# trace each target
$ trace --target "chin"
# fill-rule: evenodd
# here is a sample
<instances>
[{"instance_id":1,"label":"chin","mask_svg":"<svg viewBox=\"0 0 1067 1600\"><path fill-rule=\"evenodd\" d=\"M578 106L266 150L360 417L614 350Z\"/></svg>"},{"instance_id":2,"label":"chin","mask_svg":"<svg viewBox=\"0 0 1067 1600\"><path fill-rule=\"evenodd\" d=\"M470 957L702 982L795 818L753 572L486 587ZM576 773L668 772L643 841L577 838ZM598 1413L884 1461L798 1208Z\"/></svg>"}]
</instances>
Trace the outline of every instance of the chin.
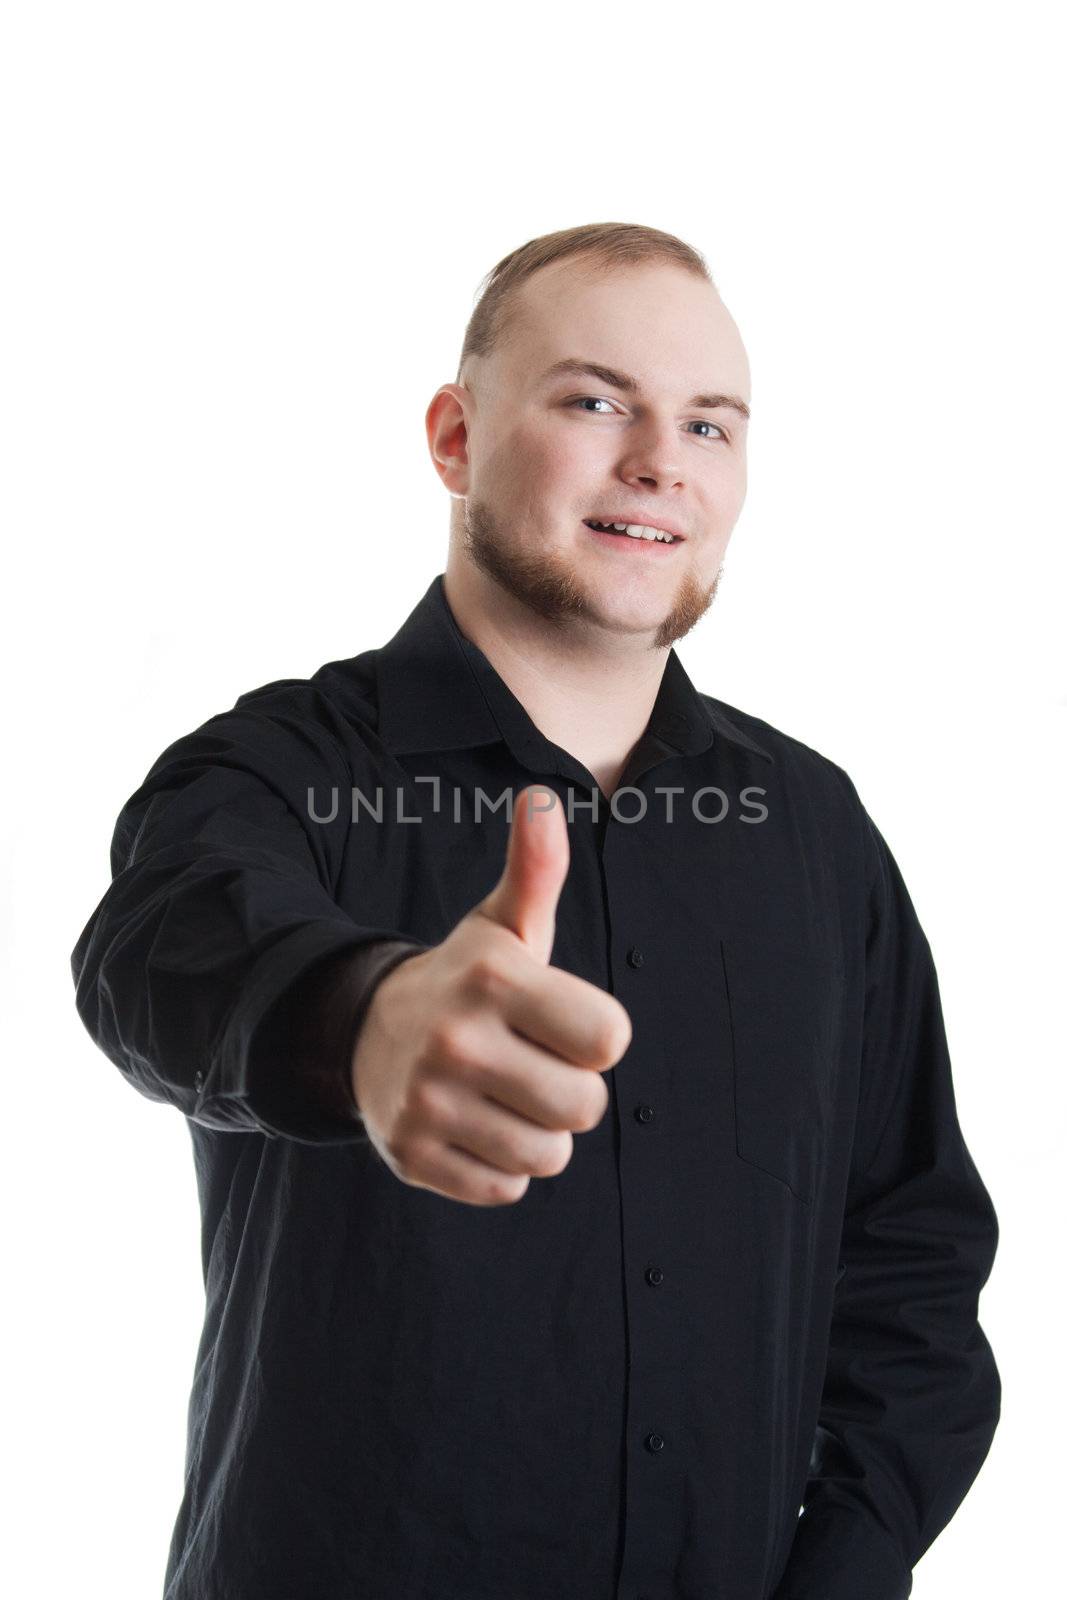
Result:
<instances>
[{"instance_id":1,"label":"chin","mask_svg":"<svg viewBox=\"0 0 1067 1600\"><path fill-rule=\"evenodd\" d=\"M589 615L603 626L629 632L648 632L656 629L661 625L671 608L669 597L665 596L654 601L646 594L635 597L612 594L607 584L598 587L589 607Z\"/></svg>"}]
</instances>

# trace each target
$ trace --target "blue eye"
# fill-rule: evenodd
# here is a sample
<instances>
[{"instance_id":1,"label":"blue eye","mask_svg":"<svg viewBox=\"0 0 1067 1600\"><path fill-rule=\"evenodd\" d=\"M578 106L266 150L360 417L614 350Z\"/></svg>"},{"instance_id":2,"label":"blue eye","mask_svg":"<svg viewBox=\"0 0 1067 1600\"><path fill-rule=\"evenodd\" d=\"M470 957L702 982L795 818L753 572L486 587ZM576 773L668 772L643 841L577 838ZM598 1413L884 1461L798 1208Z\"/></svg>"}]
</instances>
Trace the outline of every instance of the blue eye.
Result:
<instances>
[{"instance_id":1,"label":"blue eye","mask_svg":"<svg viewBox=\"0 0 1067 1600\"><path fill-rule=\"evenodd\" d=\"M580 396L566 403L572 407L603 404L610 406L611 402L607 401L604 397ZM727 436L722 428L708 419L694 419L693 426L700 426L715 429L718 437L724 440ZM704 437L713 437L709 435Z\"/></svg>"}]
</instances>

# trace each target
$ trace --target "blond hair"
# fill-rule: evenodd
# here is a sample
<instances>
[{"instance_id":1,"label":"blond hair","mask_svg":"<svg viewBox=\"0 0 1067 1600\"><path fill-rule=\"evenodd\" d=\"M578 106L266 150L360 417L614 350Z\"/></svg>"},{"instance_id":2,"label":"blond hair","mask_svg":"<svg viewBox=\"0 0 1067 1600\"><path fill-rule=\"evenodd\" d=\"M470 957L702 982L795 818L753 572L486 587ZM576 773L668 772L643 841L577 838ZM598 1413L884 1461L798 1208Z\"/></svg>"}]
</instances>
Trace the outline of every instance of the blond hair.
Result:
<instances>
[{"instance_id":1,"label":"blond hair","mask_svg":"<svg viewBox=\"0 0 1067 1600\"><path fill-rule=\"evenodd\" d=\"M516 307L516 292L521 284L546 265L569 257L582 258L607 269L651 261L671 262L714 285L702 254L675 236L647 226L618 223L598 223L566 229L532 239L505 256L483 279L477 304L465 331L456 380L461 383L463 369L469 355L485 357L499 348L507 337Z\"/></svg>"}]
</instances>

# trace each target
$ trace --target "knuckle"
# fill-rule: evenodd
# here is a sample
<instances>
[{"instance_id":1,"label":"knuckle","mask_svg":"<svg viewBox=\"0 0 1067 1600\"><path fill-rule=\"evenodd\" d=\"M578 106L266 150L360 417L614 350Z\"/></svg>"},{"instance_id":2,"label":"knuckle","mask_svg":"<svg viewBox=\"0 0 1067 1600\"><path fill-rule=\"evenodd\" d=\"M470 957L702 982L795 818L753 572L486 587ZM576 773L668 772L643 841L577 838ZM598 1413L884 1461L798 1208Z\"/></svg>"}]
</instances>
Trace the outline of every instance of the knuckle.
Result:
<instances>
[{"instance_id":1,"label":"knuckle","mask_svg":"<svg viewBox=\"0 0 1067 1600\"><path fill-rule=\"evenodd\" d=\"M632 1024L628 1014L622 1006L615 1006L612 1015L606 1020L605 1032L608 1043L608 1056L613 1061L617 1061L629 1047L632 1039Z\"/></svg>"},{"instance_id":2,"label":"knuckle","mask_svg":"<svg viewBox=\"0 0 1067 1600\"><path fill-rule=\"evenodd\" d=\"M590 1090L584 1097L579 1113L575 1131L588 1132L597 1126L603 1118L609 1102L609 1092L603 1078L596 1077Z\"/></svg>"},{"instance_id":3,"label":"knuckle","mask_svg":"<svg viewBox=\"0 0 1067 1600\"><path fill-rule=\"evenodd\" d=\"M573 1139L569 1130L563 1130L550 1139L546 1139L538 1154L537 1162L530 1168L535 1176L556 1176L565 1169L569 1162L573 1153Z\"/></svg>"},{"instance_id":4,"label":"knuckle","mask_svg":"<svg viewBox=\"0 0 1067 1600\"><path fill-rule=\"evenodd\" d=\"M530 1181L528 1175L512 1176L502 1173L487 1180L483 1192L487 1203L491 1205L511 1204L522 1198L526 1191Z\"/></svg>"},{"instance_id":5,"label":"knuckle","mask_svg":"<svg viewBox=\"0 0 1067 1600\"><path fill-rule=\"evenodd\" d=\"M442 1063L454 1066L462 1065L468 1059L469 1037L466 1023L459 1017L450 1014L435 1020L430 1029L427 1041L429 1058L433 1064Z\"/></svg>"},{"instance_id":6,"label":"knuckle","mask_svg":"<svg viewBox=\"0 0 1067 1600\"><path fill-rule=\"evenodd\" d=\"M430 1076L425 1074L414 1078L409 1089L407 1108L409 1119L421 1125L440 1122L444 1116L446 1108L443 1086Z\"/></svg>"},{"instance_id":7,"label":"knuckle","mask_svg":"<svg viewBox=\"0 0 1067 1600\"><path fill-rule=\"evenodd\" d=\"M595 1032L593 1046L597 1063L614 1064L624 1052L630 1042L628 1033L624 1035L619 1020L616 1016L608 1014L602 1019Z\"/></svg>"},{"instance_id":8,"label":"knuckle","mask_svg":"<svg viewBox=\"0 0 1067 1600\"><path fill-rule=\"evenodd\" d=\"M390 1141L389 1148L390 1163L396 1176L406 1183L414 1184L418 1178L422 1151L422 1144L411 1132L401 1131Z\"/></svg>"},{"instance_id":9,"label":"knuckle","mask_svg":"<svg viewBox=\"0 0 1067 1600\"><path fill-rule=\"evenodd\" d=\"M510 981L500 954L492 950L481 950L470 959L466 974L466 989L471 996L484 1001L498 999L510 989Z\"/></svg>"}]
</instances>

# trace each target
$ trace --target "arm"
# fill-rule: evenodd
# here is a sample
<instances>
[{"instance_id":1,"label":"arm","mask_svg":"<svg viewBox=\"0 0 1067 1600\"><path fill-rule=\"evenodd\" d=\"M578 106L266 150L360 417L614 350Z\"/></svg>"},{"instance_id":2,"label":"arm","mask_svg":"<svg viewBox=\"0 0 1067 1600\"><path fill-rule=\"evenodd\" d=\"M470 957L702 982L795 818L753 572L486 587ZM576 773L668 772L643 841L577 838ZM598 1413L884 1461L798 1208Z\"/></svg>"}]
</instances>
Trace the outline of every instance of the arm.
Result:
<instances>
[{"instance_id":1,"label":"arm","mask_svg":"<svg viewBox=\"0 0 1067 1600\"><path fill-rule=\"evenodd\" d=\"M903 1600L912 1591L911 1569L954 1515L986 1458L1000 1414L1000 1382L993 1354L977 1319L978 1295L992 1268L998 1235L996 1215L959 1128L935 966L898 868L878 830L863 812L869 901L862 1082L840 1251L843 1272L835 1298L826 1374L804 1505L788 1562L774 1600Z\"/></svg>"},{"instance_id":2,"label":"arm","mask_svg":"<svg viewBox=\"0 0 1067 1600\"><path fill-rule=\"evenodd\" d=\"M359 1119L352 1074L355 1047L362 1022L379 983L408 956L422 952L429 946L405 939L381 939L329 957L306 972L284 992L257 1032L248 1073L256 1088L256 1109L272 1127L295 1128L302 1110L311 1102L314 1114L334 1117L341 1123Z\"/></svg>"},{"instance_id":3,"label":"arm","mask_svg":"<svg viewBox=\"0 0 1067 1600\"><path fill-rule=\"evenodd\" d=\"M315 822L306 799L313 786L319 811L332 786L346 797L353 781L347 761L329 730L315 721L312 702L275 690L212 720L166 749L118 817L112 844L112 882L80 936L71 958L78 1011L93 1040L142 1094L172 1104L201 1125L323 1142L347 1142L367 1137L343 1076L347 1050L375 985L403 954L427 948L394 929L356 923L333 897L349 829L343 804L334 822Z\"/></svg>"}]
</instances>

